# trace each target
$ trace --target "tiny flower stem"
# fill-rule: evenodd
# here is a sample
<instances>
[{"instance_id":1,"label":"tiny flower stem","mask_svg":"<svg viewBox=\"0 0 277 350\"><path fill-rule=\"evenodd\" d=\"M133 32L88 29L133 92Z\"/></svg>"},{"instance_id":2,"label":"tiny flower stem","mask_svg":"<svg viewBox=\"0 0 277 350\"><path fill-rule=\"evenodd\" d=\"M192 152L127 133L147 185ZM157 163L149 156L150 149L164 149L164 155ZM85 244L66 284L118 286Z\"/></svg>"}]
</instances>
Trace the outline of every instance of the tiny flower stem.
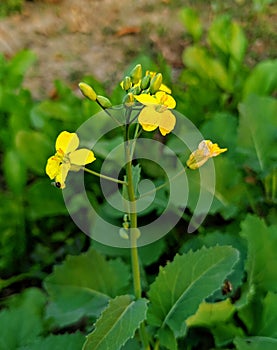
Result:
<instances>
[{"instance_id":1,"label":"tiny flower stem","mask_svg":"<svg viewBox=\"0 0 277 350\"><path fill-rule=\"evenodd\" d=\"M108 109L101 105L101 103L97 100L95 101L102 109L114 122L120 126L122 126L122 124L110 113Z\"/></svg>"},{"instance_id":2,"label":"tiny flower stem","mask_svg":"<svg viewBox=\"0 0 277 350\"><path fill-rule=\"evenodd\" d=\"M129 184L125 181L119 180L115 178L107 176L108 175L104 175L94 171L87 168L83 167L83 170L89 173L104 179L107 180L117 183L125 185L127 185Z\"/></svg>"}]
</instances>

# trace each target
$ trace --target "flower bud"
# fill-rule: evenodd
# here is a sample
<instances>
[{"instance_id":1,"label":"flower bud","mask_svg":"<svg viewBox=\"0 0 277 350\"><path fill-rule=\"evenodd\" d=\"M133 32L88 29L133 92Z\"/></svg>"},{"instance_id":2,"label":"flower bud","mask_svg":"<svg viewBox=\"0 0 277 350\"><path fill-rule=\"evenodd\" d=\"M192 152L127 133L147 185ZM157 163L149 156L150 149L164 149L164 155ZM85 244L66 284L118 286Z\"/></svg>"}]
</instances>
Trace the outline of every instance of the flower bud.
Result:
<instances>
[{"instance_id":1,"label":"flower bud","mask_svg":"<svg viewBox=\"0 0 277 350\"><path fill-rule=\"evenodd\" d=\"M129 239L129 236L127 232L124 228L120 228L119 233L120 237L127 240Z\"/></svg>"},{"instance_id":2,"label":"flower bud","mask_svg":"<svg viewBox=\"0 0 277 350\"><path fill-rule=\"evenodd\" d=\"M139 85L137 85L133 87L130 91L133 95L139 95L141 93L141 89Z\"/></svg>"},{"instance_id":3,"label":"flower bud","mask_svg":"<svg viewBox=\"0 0 277 350\"><path fill-rule=\"evenodd\" d=\"M79 87L83 95L89 99L93 101L96 101L97 97L96 93L92 87L87 84L83 82L81 82L80 84L79 82Z\"/></svg>"},{"instance_id":4,"label":"flower bud","mask_svg":"<svg viewBox=\"0 0 277 350\"><path fill-rule=\"evenodd\" d=\"M131 79L133 84L137 84L140 80L142 76L142 68L141 64L137 64L139 65L136 65L133 69L130 74Z\"/></svg>"},{"instance_id":5,"label":"flower bud","mask_svg":"<svg viewBox=\"0 0 277 350\"><path fill-rule=\"evenodd\" d=\"M122 89L126 91L130 89L132 86L132 82L130 77L128 76L126 76L123 80L120 85L121 85Z\"/></svg>"},{"instance_id":6,"label":"flower bud","mask_svg":"<svg viewBox=\"0 0 277 350\"><path fill-rule=\"evenodd\" d=\"M123 102L125 105L129 106L133 105L135 101L133 93L129 93L124 97Z\"/></svg>"},{"instance_id":7,"label":"flower bud","mask_svg":"<svg viewBox=\"0 0 277 350\"><path fill-rule=\"evenodd\" d=\"M103 96L99 95L97 95L97 98L96 98L98 102L101 106L102 107L105 109L106 108L108 108L112 106L112 104L109 99Z\"/></svg>"},{"instance_id":8,"label":"flower bud","mask_svg":"<svg viewBox=\"0 0 277 350\"><path fill-rule=\"evenodd\" d=\"M151 94L155 94L159 89L162 83L162 75L163 74L159 73L157 74L152 78L150 83L150 87L149 89Z\"/></svg>"},{"instance_id":9,"label":"flower bud","mask_svg":"<svg viewBox=\"0 0 277 350\"><path fill-rule=\"evenodd\" d=\"M150 75L147 75L143 77L141 81L141 84L140 85L142 90L144 90L148 88L149 87L151 78Z\"/></svg>"}]
</instances>

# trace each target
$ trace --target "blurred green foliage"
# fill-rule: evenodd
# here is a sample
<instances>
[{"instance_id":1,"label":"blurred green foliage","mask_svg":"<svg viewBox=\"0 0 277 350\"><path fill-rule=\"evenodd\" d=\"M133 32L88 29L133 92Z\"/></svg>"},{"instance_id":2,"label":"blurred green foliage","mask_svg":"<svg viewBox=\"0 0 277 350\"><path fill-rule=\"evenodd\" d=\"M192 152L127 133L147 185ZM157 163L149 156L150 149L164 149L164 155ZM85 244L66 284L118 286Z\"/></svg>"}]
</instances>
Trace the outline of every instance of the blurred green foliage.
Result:
<instances>
[{"instance_id":1,"label":"blurred green foliage","mask_svg":"<svg viewBox=\"0 0 277 350\"><path fill-rule=\"evenodd\" d=\"M4 17L9 15L15 12L19 12L21 10L24 0L1 0L0 7L0 17Z\"/></svg>"},{"instance_id":2,"label":"blurred green foliage","mask_svg":"<svg viewBox=\"0 0 277 350\"><path fill-rule=\"evenodd\" d=\"M247 39L241 27L226 15L217 17L206 31L198 14L190 9L183 9L180 17L191 39L191 44L183 53L184 68L172 89L179 110L196 124L206 139L214 139L229 151L215 162L217 178L215 196L209 215L195 236L186 234L185 230L199 193L199 180L195 174L188 173L190 192L187 209L179 225L160 241L138 249L141 261L144 294L150 300L148 312L145 299L135 302L126 295L132 293L129 252L123 249L108 247L90 240L77 229L68 217L61 192L51 185L44 172L47 159L54 151L53 141L61 130L74 131L89 117L99 111L99 106L77 96L61 81L55 81L55 97L35 102L30 92L23 87L24 74L36 59L32 52L22 51L9 61L0 55L0 145L1 168L0 217L0 287L2 291L0 318L1 339L0 350L25 349L81 349L85 342L85 349L93 349L95 338L104 339L111 343L101 343L100 350L113 343L113 339L109 340L108 331L113 327L118 337L115 349L140 349L136 339L130 339L141 321L146 318L151 326L149 330L160 336L160 349L211 349L275 349L277 340L276 328L277 316L276 302L277 240L277 118L277 60L272 59L260 62L251 71L245 62ZM89 189L93 204L105 216L121 221L118 213L101 201L101 193L97 180L90 180ZM96 149L97 157L96 167L100 168L102 159L120 142L118 133L100 140ZM145 221L158 215L167 203L166 190L161 190L152 204L139 219ZM142 176L147 175L158 185L165 174L159 167L148 167L144 171L142 162ZM91 77L86 77L82 80L92 85L99 94L106 94L102 86ZM167 139L167 145L180 154L176 141L171 134ZM139 60L155 71L156 62L145 56ZM121 92L117 87L112 94L113 101L121 101ZM221 290L224 277L229 281L229 289ZM170 67L165 66L165 80L170 80ZM199 272L199 280L188 273L195 270ZM128 322L129 313L136 313L136 318ZM93 324L99 316L96 333ZM176 281L179 292L171 288ZM225 269L217 262L224 259ZM76 199L76 209L83 204Z\"/></svg>"}]
</instances>

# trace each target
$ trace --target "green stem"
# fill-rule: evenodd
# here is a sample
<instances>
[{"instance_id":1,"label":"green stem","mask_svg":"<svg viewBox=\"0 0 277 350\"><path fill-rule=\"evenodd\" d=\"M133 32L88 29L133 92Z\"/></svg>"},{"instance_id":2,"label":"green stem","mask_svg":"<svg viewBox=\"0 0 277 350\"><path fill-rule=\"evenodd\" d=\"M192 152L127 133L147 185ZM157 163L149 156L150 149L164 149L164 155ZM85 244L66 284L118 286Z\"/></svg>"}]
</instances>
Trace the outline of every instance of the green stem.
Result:
<instances>
[{"instance_id":1,"label":"green stem","mask_svg":"<svg viewBox=\"0 0 277 350\"><path fill-rule=\"evenodd\" d=\"M137 244L137 219L136 202L136 198L134 188L132 169L132 157L134 150L131 146L129 138L129 124L127 123L125 127L125 132L124 136L125 144L126 174L127 180L127 189L129 201L129 208L130 230L131 258L133 279L134 293L136 299L141 298L141 292L140 269ZM148 338L146 331L144 322L140 325L140 329L139 331L141 340L143 344L145 350L150 350ZM126 109L126 121L130 121L131 110Z\"/></svg>"},{"instance_id":2,"label":"green stem","mask_svg":"<svg viewBox=\"0 0 277 350\"><path fill-rule=\"evenodd\" d=\"M94 171L87 168L83 167L83 170L89 173L104 179L117 183L125 185L127 185L127 182L125 181L119 180L115 178L104 175Z\"/></svg>"}]
</instances>

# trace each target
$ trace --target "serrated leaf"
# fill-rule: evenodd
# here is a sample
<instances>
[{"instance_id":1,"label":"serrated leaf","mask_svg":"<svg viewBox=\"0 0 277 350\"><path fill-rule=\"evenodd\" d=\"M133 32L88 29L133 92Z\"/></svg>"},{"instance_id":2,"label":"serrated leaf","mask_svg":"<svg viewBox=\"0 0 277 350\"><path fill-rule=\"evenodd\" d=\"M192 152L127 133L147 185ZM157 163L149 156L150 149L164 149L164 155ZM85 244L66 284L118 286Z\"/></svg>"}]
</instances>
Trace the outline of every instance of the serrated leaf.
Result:
<instances>
[{"instance_id":1,"label":"serrated leaf","mask_svg":"<svg viewBox=\"0 0 277 350\"><path fill-rule=\"evenodd\" d=\"M190 315L194 314L202 301L220 287L224 279L232 270L233 265L237 262L239 255L238 251L232 247L224 246L217 246L208 249L204 247L196 252L191 251L181 256L177 255L172 263L170 263L165 267L160 269L159 275L151 286L149 291L150 305L148 315L148 319L149 323L155 326L162 327L169 326L177 337L184 335L186 330L186 320Z\"/></svg>"},{"instance_id":2,"label":"serrated leaf","mask_svg":"<svg viewBox=\"0 0 277 350\"><path fill-rule=\"evenodd\" d=\"M46 300L46 296L37 288L30 288L25 290L22 294L13 296L9 303L9 309L2 310L0 314L0 326L1 330L0 345L0 350L12 349L16 349L21 346L26 345L34 340L37 336L43 332L43 321L42 316Z\"/></svg>"},{"instance_id":3,"label":"serrated leaf","mask_svg":"<svg viewBox=\"0 0 277 350\"><path fill-rule=\"evenodd\" d=\"M126 265L120 260L114 260L106 261L104 257L92 249L78 256L68 256L63 264L54 268L54 272L45 279L44 285L50 296L52 303L48 306L47 313L47 317L53 317L60 326L71 324L75 322L85 315L88 316L98 316L107 303L110 298L115 296L123 291L127 288L129 281L129 271Z\"/></svg>"},{"instance_id":4,"label":"serrated leaf","mask_svg":"<svg viewBox=\"0 0 277 350\"><path fill-rule=\"evenodd\" d=\"M146 316L147 304L147 300L145 299L133 300L129 295L123 295L111 300L107 308L103 312L101 316L97 321L95 325L95 330L87 336L87 339L83 347L83 350L118 350L125 344L127 340L133 337L135 332Z\"/></svg>"},{"instance_id":5,"label":"serrated leaf","mask_svg":"<svg viewBox=\"0 0 277 350\"><path fill-rule=\"evenodd\" d=\"M263 337L253 336L255 337L241 338L236 338L234 342L235 345L237 350L262 350L260 349L267 350L276 350L277 346L277 339L273 338Z\"/></svg>"},{"instance_id":6,"label":"serrated leaf","mask_svg":"<svg viewBox=\"0 0 277 350\"><path fill-rule=\"evenodd\" d=\"M246 269L248 277L248 281L249 285L255 285L258 290L267 291L277 292L276 276L277 260L276 252L277 250L277 234L276 236L277 229L276 225L267 226L263 220L253 215L248 215L241 225L241 236L247 240L248 244L248 253L246 265Z\"/></svg>"},{"instance_id":7,"label":"serrated leaf","mask_svg":"<svg viewBox=\"0 0 277 350\"><path fill-rule=\"evenodd\" d=\"M73 334L51 335L45 338L42 338L37 340L33 343L28 345L28 347L20 347L18 350L58 350L64 349L69 350L81 350L86 337L82 334L78 332L77 332Z\"/></svg>"}]
</instances>

